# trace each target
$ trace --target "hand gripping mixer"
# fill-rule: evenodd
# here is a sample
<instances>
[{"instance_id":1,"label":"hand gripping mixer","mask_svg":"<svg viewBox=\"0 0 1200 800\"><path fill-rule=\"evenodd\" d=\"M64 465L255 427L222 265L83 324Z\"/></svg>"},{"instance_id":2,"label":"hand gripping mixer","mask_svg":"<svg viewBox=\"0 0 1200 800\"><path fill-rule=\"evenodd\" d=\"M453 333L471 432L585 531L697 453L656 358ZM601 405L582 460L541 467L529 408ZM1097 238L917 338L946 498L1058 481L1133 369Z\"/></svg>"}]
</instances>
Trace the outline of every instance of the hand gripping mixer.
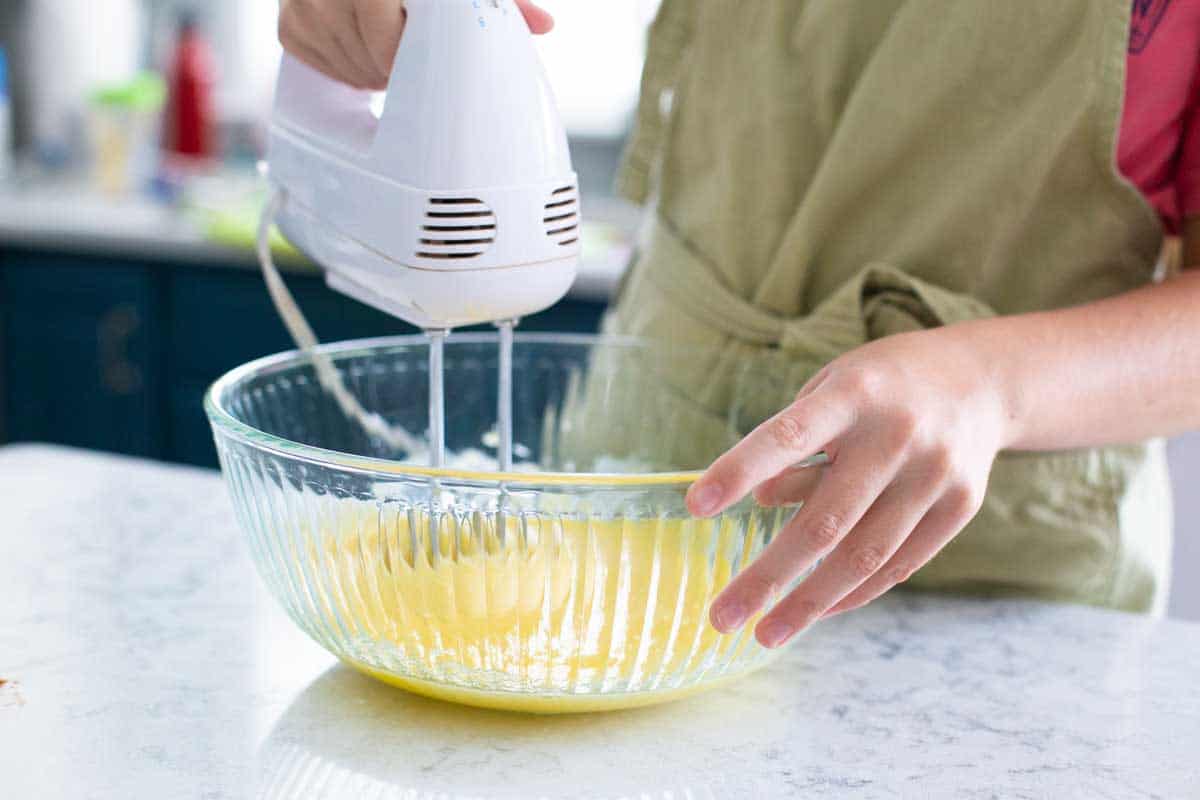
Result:
<instances>
[{"instance_id":1,"label":"hand gripping mixer","mask_svg":"<svg viewBox=\"0 0 1200 800\"><path fill-rule=\"evenodd\" d=\"M408 0L406 26L381 114L373 113L374 94L344 86L286 55L281 68L270 135L267 173L274 192L260 227L259 252L272 298L300 348L311 348L317 342L272 264L268 233L276 220L287 238L325 269L329 287L423 328L430 336L430 462L440 467L444 448L441 366L443 341L452 328L489 321L500 329L499 458L502 471L511 468L511 355L513 327L518 319L551 306L565 295L574 280L580 252L579 196L564 129L529 30L513 0ZM318 378L347 414L396 447L418 450L411 438L363 409L328 359L316 359Z\"/></svg>"}]
</instances>

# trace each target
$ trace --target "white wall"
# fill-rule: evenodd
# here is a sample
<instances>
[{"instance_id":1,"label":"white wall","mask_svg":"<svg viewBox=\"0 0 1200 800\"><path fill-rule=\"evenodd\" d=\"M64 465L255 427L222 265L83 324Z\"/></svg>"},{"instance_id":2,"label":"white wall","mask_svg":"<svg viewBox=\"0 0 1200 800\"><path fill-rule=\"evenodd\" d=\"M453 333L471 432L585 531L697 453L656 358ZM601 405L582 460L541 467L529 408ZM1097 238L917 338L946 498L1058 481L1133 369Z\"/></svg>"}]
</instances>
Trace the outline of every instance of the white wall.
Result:
<instances>
[{"instance_id":1,"label":"white wall","mask_svg":"<svg viewBox=\"0 0 1200 800\"><path fill-rule=\"evenodd\" d=\"M142 33L139 0L107 0L103 4L87 0L29 0L16 24L23 40L18 42L22 73L29 89L24 94L24 126L34 141L44 148L71 150L78 146L88 95L99 86L128 81L137 71Z\"/></svg>"},{"instance_id":2,"label":"white wall","mask_svg":"<svg viewBox=\"0 0 1200 800\"><path fill-rule=\"evenodd\" d=\"M573 134L592 137L615 138L626 132L637 103L645 46L646 28L658 7L658 0L605 0L601 2L582 2L578 0L538 0L539 4L555 16L556 28L550 35L539 37L538 45L568 130Z\"/></svg>"},{"instance_id":3,"label":"white wall","mask_svg":"<svg viewBox=\"0 0 1200 800\"><path fill-rule=\"evenodd\" d=\"M1173 440L1168 447L1174 487L1176 515L1174 555L1174 570L1169 611L1171 616L1200 621L1200 431Z\"/></svg>"}]
</instances>

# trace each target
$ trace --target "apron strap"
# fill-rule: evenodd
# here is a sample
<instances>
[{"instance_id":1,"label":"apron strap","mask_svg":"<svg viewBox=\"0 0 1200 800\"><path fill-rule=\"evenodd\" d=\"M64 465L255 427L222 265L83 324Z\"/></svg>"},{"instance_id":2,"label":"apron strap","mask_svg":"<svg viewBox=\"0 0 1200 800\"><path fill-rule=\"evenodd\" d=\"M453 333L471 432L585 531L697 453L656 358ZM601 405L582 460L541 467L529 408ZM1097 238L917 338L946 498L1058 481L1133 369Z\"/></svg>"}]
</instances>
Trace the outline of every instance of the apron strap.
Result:
<instances>
[{"instance_id":1,"label":"apron strap","mask_svg":"<svg viewBox=\"0 0 1200 800\"><path fill-rule=\"evenodd\" d=\"M639 250L642 255L633 269L645 270L645 278L658 287L678 308L709 323L717 331L752 345L776 347L782 342L786 320L756 306L729 290L716 276L716 269L672 229L671 224L655 213L647 215L640 239Z\"/></svg>"},{"instance_id":2,"label":"apron strap","mask_svg":"<svg viewBox=\"0 0 1200 800\"><path fill-rule=\"evenodd\" d=\"M692 34L695 11L693 0L664 0L649 33L647 59L643 71L639 105L636 116L637 122L633 135L625 150L615 183L617 193L636 204L643 205L649 199L673 103L674 92L681 76Z\"/></svg>"},{"instance_id":3,"label":"apron strap","mask_svg":"<svg viewBox=\"0 0 1200 800\"><path fill-rule=\"evenodd\" d=\"M751 345L780 348L787 356L825 364L851 349L889 335L995 316L995 312L980 300L927 283L887 263L870 263L808 315L791 318L779 317L730 291L719 279L711 263L674 231L669 222L656 215L649 215L642 237L642 251L649 255L637 268L646 270L645 277L680 308L733 339Z\"/></svg>"}]
</instances>

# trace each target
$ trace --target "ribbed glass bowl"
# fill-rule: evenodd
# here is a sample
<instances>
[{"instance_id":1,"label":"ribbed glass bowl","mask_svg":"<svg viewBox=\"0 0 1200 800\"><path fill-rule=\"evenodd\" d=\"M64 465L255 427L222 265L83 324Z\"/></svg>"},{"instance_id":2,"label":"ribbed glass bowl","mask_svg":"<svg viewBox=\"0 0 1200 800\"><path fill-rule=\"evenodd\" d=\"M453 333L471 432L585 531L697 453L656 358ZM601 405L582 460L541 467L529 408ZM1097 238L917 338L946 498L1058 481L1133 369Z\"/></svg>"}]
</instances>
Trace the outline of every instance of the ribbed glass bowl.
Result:
<instances>
[{"instance_id":1,"label":"ribbed glass bowl","mask_svg":"<svg viewBox=\"0 0 1200 800\"><path fill-rule=\"evenodd\" d=\"M220 378L205 399L222 467L260 575L297 625L341 660L380 679L422 694L476 705L540 712L582 711L637 706L671 699L744 674L769 659L750 631L721 636L708 623L708 606L731 577L759 553L789 516L786 510L762 509L748 499L712 521L691 518L683 495L700 470L755 422L750 406L768 408L780 388L768 374L743 370L717 386L710 376L730 373L721 353L665 348L623 339L550 335L518 335L514 355L514 427L518 465L508 474L494 471L498 347L494 334L456 334L446 343L445 357L447 469L429 469L424 453L428 423L428 343L420 336L323 346L316 354L286 353L252 362ZM405 449L344 413L318 381L316 358L332 364L364 407L413 440Z\"/></svg>"}]
</instances>

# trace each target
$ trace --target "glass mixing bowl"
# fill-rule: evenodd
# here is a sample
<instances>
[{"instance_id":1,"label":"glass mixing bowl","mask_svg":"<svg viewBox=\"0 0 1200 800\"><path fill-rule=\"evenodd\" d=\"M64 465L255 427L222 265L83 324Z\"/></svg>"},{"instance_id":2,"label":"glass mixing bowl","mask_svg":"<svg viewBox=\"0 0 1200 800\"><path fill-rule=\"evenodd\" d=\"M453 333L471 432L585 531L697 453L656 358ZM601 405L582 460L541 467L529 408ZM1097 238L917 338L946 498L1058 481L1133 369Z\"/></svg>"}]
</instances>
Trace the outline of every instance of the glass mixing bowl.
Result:
<instances>
[{"instance_id":1,"label":"glass mixing bowl","mask_svg":"<svg viewBox=\"0 0 1200 800\"><path fill-rule=\"evenodd\" d=\"M496 473L497 336L456 333L445 345L447 465L443 470L423 466L428 424L428 342L420 336L327 345L312 353L286 353L251 362L219 379L205 400L224 474L261 577L298 626L343 661L375 677L422 694L476 705L539 712L599 710L650 704L716 685L764 665L770 654L754 641L751 624L738 634L720 635L708 623L708 606L730 579L763 549L791 513L744 501L713 520L694 519L685 511L684 494L701 470L763 416L788 390L766 370L756 371L726 354L592 336L518 335L513 356L515 468ZM332 364L363 406L411 441L407 449L345 414L318 381L318 358Z\"/></svg>"}]
</instances>

